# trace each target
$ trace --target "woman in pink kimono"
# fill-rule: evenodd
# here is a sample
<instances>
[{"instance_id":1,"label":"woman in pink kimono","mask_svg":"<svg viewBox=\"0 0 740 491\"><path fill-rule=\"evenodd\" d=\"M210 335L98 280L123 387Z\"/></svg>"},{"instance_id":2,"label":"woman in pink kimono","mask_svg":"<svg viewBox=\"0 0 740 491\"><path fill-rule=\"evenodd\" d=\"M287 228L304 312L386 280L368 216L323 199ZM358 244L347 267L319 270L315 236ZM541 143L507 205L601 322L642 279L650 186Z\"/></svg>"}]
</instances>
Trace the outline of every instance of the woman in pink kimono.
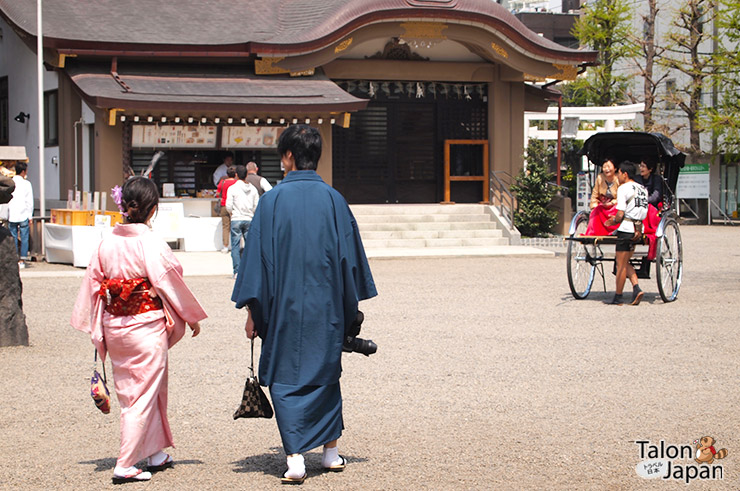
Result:
<instances>
[{"instance_id":1,"label":"woman in pink kimono","mask_svg":"<svg viewBox=\"0 0 740 491\"><path fill-rule=\"evenodd\" d=\"M76 302L71 322L73 327L90 334L104 363L106 353L110 355L113 370L115 391L121 408L121 446L113 477L114 483L151 479L151 473L173 465L173 459L161 450L174 445L167 417L167 381L168 349L183 337L187 322L195 337L200 331L199 321L208 316L184 282L181 266L166 243L152 232L148 224L157 209L158 192L154 182L142 177L136 177L126 181L116 200L129 223L116 225L111 235L105 237L91 259ZM143 471L134 465L147 457L147 472Z\"/></svg>"}]
</instances>

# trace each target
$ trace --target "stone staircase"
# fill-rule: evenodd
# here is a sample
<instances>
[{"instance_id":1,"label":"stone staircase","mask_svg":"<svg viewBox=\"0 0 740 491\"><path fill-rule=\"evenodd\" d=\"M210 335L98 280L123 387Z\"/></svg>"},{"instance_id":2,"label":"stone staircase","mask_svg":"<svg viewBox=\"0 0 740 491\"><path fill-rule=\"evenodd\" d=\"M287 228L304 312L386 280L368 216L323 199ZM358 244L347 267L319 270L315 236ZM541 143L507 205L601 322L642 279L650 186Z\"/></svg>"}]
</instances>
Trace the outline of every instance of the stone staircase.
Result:
<instances>
[{"instance_id":1,"label":"stone staircase","mask_svg":"<svg viewBox=\"0 0 740 491\"><path fill-rule=\"evenodd\" d=\"M438 204L394 204L384 205L350 205L358 224L365 249L412 248L451 248L484 247L508 245L510 239L506 238L494 219L487 211L485 205L469 204L442 205Z\"/></svg>"}]
</instances>

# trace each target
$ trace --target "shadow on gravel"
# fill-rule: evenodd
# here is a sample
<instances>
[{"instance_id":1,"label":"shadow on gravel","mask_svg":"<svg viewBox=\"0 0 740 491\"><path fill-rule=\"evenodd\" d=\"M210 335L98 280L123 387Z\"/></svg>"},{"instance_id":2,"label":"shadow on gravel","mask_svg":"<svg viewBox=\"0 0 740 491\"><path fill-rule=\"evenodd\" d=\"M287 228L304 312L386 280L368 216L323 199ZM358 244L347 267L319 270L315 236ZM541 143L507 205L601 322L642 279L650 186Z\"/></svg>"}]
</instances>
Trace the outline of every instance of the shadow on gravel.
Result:
<instances>
[{"instance_id":1,"label":"shadow on gravel","mask_svg":"<svg viewBox=\"0 0 740 491\"><path fill-rule=\"evenodd\" d=\"M96 466L93 472L99 472L112 471L115 467L117 459L115 458L104 458L102 459L98 459L78 462L78 464L85 465L91 464ZM189 460L175 460L175 465L199 465L203 464L203 461L195 459ZM146 466L146 459L138 463L137 467L144 469Z\"/></svg>"},{"instance_id":2,"label":"shadow on gravel","mask_svg":"<svg viewBox=\"0 0 740 491\"><path fill-rule=\"evenodd\" d=\"M91 464L96 466L94 470L96 472L101 472L113 470L115 466L117 458L104 458L102 459L98 459L87 461L82 461L77 463L83 465L87 464Z\"/></svg>"},{"instance_id":3,"label":"shadow on gravel","mask_svg":"<svg viewBox=\"0 0 740 491\"><path fill-rule=\"evenodd\" d=\"M611 301L614 295L614 290L605 293L603 292L591 292L587 298L579 300L574 297L569 293L564 293L561 298L562 302L558 305L561 305L570 302L575 302L592 303L603 304L601 305L608 306L604 303ZM660 304L664 303L658 293L649 292L643 290L644 294L640 304ZM625 301L625 305L629 305L632 294L631 286L627 285L624 291L623 297Z\"/></svg>"},{"instance_id":4,"label":"shadow on gravel","mask_svg":"<svg viewBox=\"0 0 740 491\"><path fill-rule=\"evenodd\" d=\"M251 456L231 463L235 466L232 471L236 473L261 473L266 475L270 475L281 478L286 469L285 454L282 447L272 447L270 453ZM315 476L327 471L322 470L321 456L321 452L314 452L304 454L306 468L308 476ZM367 462L368 458L348 456L349 455L339 453L347 460L348 465L354 463Z\"/></svg>"}]
</instances>

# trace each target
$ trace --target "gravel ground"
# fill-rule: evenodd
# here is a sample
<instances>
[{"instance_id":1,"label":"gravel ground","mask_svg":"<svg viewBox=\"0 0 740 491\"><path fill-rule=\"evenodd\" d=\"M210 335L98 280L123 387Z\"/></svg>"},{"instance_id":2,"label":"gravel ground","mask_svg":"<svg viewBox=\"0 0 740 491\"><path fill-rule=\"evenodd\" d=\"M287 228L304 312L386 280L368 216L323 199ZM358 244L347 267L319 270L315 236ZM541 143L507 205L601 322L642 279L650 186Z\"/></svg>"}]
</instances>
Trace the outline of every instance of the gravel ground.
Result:
<instances>
[{"instance_id":1,"label":"gravel ground","mask_svg":"<svg viewBox=\"0 0 740 491\"><path fill-rule=\"evenodd\" d=\"M607 275L607 293L596 290L583 302L570 297L564 257L371 260L380 296L360 305L367 318L361 335L378 342L379 352L369 358L356 354L345 354L342 383L346 429L339 448L350 464L342 474L320 472L320 448L307 454L308 477L304 489L687 489L683 482L641 479L634 471L640 459L636 440L682 445L709 434L730 454L723 462L724 481L692 482L691 489L737 489L740 485L740 431L736 414L740 401L736 378L739 366L740 228L684 226L684 282L677 302L663 304L654 279L641 281L646 295L640 307L603 305L613 290L613 276ZM31 347L0 349L0 489L99 489L109 487L118 447L118 404L108 416L96 411L88 394L93 351L88 338L67 325L80 278L25 278L24 297ZM246 376L249 351L243 332L243 314L229 303L232 280L226 277L194 277L187 280L210 314L198 339L186 338L170 352L170 420L175 438L176 466L154 476L151 482L127 485L139 489L277 489L285 460L274 420L232 420Z\"/></svg>"}]
</instances>

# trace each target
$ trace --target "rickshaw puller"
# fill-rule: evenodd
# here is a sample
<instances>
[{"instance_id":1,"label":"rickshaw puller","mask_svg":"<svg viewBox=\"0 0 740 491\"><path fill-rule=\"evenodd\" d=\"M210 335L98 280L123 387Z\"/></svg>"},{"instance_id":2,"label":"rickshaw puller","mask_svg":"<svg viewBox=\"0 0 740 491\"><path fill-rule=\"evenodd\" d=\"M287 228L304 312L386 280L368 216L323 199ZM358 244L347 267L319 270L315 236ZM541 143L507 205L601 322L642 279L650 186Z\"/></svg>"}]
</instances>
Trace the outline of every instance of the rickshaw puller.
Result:
<instances>
[{"instance_id":1,"label":"rickshaw puller","mask_svg":"<svg viewBox=\"0 0 740 491\"><path fill-rule=\"evenodd\" d=\"M638 305L644 294L639 286L636 272L630 263L630 259L635 250L635 245L642 237L642 221L647 217L648 203L648 196L645 187L635 181L637 174L637 167L632 161L622 161L616 174L620 184L617 190L617 214L605 222L605 226L612 226L619 223L617 231L616 258L616 292L614 298L608 304L623 305L622 293L627 277L633 286L632 305Z\"/></svg>"}]
</instances>

